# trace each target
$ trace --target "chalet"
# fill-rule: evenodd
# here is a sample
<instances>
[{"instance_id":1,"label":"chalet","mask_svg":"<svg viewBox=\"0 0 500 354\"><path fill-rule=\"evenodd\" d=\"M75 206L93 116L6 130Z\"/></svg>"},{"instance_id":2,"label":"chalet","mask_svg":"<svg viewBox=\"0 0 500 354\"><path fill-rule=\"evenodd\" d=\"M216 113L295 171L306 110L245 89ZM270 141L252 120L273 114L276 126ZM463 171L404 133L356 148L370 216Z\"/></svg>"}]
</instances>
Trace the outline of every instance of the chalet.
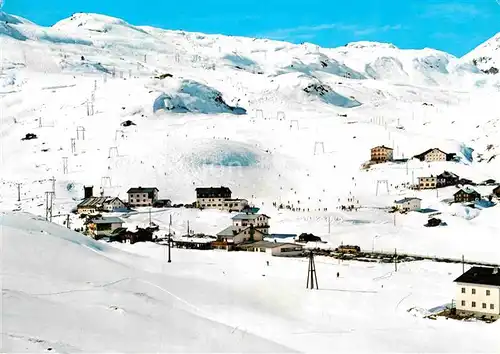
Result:
<instances>
[{"instance_id":1,"label":"chalet","mask_svg":"<svg viewBox=\"0 0 500 354\"><path fill-rule=\"evenodd\" d=\"M232 247L239 244L249 241L261 241L265 236L263 232L250 225L245 227L230 226L223 230L217 234L217 242L215 243L221 244L228 248Z\"/></svg>"},{"instance_id":2,"label":"chalet","mask_svg":"<svg viewBox=\"0 0 500 354\"><path fill-rule=\"evenodd\" d=\"M295 244L291 243L283 243L263 241L259 241L252 243L248 244L244 244L238 247L242 250L250 252L260 252L269 254L273 256L279 256L283 257L292 256L297 256L302 254L303 250L302 245Z\"/></svg>"},{"instance_id":3,"label":"chalet","mask_svg":"<svg viewBox=\"0 0 500 354\"><path fill-rule=\"evenodd\" d=\"M399 200L395 200L394 205L395 209L402 211L408 212L409 211L415 211L421 209L421 199L412 197L410 198L406 198Z\"/></svg>"},{"instance_id":4,"label":"chalet","mask_svg":"<svg viewBox=\"0 0 500 354\"><path fill-rule=\"evenodd\" d=\"M252 227L266 235L268 234L269 226L269 219L271 218L266 215L262 214L238 214L232 218L233 222L233 226L239 228L243 228L248 226L252 226Z\"/></svg>"},{"instance_id":5,"label":"chalet","mask_svg":"<svg viewBox=\"0 0 500 354\"><path fill-rule=\"evenodd\" d=\"M466 188L461 188L459 191L454 194L454 199L456 203L460 203L473 202L481 199L481 195L478 192L473 189L469 187L464 187Z\"/></svg>"},{"instance_id":6,"label":"chalet","mask_svg":"<svg viewBox=\"0 0 500 354\"><path fill-rule=\"evenodd\" d=\"M114 197L116 198L109 198L104 201L103 206L103 211L110 212L117 212L126 210L126 207L124 202L119 199L120 198Z\"/></svg>"},{"instance_id":7,"label":"chalet","mask_svg":"<svg viewBox=\"0 0 500 354\"><path fill-rule=\"evenodd\" d=\"M199 208L206 209L217 209L222 211L235 212L241 212L248 208L249 204L247 199L235 199L231 198L232 193L230 189L226 187L211 187L209 188L197 188L196 191L197 196L196 205Z\"/></svg>"},{"instance_id":8,"label":"chalet","mask_svg":"<svg viewBox=\"0 0 500 354\"><path fill-rule=\"evenodd\" d=\"M87 233L94 238L98 239L104 236L110 236L116 229L122 228L123 222L120 218L114 217L102 217L104 218L99 218L91 220L86 226L87 228Z\"/></svg>"},{"instance_id":9,"label":"chalet","mask_svg":"<svg viewBox=\"0 0 500 354\"><path fill-rule=\"evenodd\" d=\"M459 176L453 173L448 171L444 171L444 172L437 176L437 187L442 187L453 186L457 184L459 180Z\"/></svg>"},{"instance_id":10,"label":"chalet","mask_svg":"<svg viewBox=\"0 0 500 354\"><path fill-rule=\"evenodd\" d=\"M103 207L104 203L111 197L90 197L83 199L77 206L77 213L82 214L95 214L103 210Z\"/></svg>"},{"instance_id":11,"label":"chalet","mask_svg":"<svg viewBox=\"0 0 500 354\"><path fill-rule=\"evenodd\" d=\"M414 156L414 158L418 159L421 161L430 162L447 161L451 161L455 158L456 154L454 153L447 153L437 148L432 148L420 154Z\"/></svg>"},{"instance_id":12,"label":"chalet","mask_svg":"<svg viewBox=\"0 0 500 354\"><path fill-rule=\"evenodd\" d=\"M135 188L131 188L127 191L128 197L128 202L129 206L134 207L143 207L152 206L158 199L158 194L159 190L155 187L150 187L146 188L140 187Z\"/></svg>"},{"instance_id":13,"label":"chalet","mask_svg":"<svg viewBox=\"0 0 500 354\"><path fill-rule=\"evenodd\" d=\"M419 189L433 189L437 188L438 184L438 177L430 175L432 176L428 177L418 177L418 185Z\"/></svg>"},{"instance_id":14,"label":"chalet","mask_svg":"<svg viewBox=\"0 0 500 354\"><path fill-rule=\"evenodd\" d=\"M383 146L378 146L371 149L371 157L370 161L376 163L382 163L390 161L394 160L393 159L393 149L382 145Z\"/></svg>"},{"instance_id":15,"label":"chalet","mask_svg":"<svg viewBox=\"0 0 500 354\"><path fill-rule=\"evenodd\" d=\"M456 279L454 281L456 285L456 308L457 314L467 316L472 315L476 317L484 317L496 319L500 318L500 273L497 267L493 268L485 267L473 267Z\"/></svg>"},{"instance_id":16,"label":"chalet","mask_svg":"<svg viewBox=\"0 0 500 354\"><path fill-rule=\"evenodd\" d=\"M500 198L500 186L497 186L494 190L493 188L492 194L498 198Z\"/></svg>"},{"instance_id":17,"label":"chalet","mask_svg":"<svg viewBox=\"0 0 500 354\"><path fill-rule=\"evenodd\" d=\"M248 208L249 206L248 200L244 199L224 199L223 203L221 204L223 205L222 210L228 211L231 212L241 212Z\"/></svg>"}]
</instances>

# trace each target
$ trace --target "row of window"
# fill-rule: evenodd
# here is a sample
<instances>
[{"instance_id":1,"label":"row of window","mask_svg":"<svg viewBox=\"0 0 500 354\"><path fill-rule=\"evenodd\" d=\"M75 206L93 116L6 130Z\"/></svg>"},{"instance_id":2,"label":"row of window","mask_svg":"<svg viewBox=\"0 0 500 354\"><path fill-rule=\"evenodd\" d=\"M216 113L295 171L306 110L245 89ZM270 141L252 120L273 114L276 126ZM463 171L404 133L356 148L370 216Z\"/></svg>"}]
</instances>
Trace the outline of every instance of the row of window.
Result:
<instances>
[{"instance_id":1,"label":"row of window","mask_svg":"<svg viewBox=\"0 0 500 354\"><path fill-rule=\"evenodd\" d=\"M147 197L147 194L135 194L137 195L131 194L130 196L131 198L135 197L138 198L145 197L143 198Z\"/></svg>"},{"instance_id":2,"label":"row of window","mask_svg":"<svg viewBox=\"0 0 500 354\"><path fill-rule=\"evenodd\" d=\"M471 307L474 308L476 307L476 302L474 301L471 302ZM461 304L464 308L466 305L466 301L462 299ZM487 305L486 303L482 303L482 309L487 309ZM490 304L490 310L494 310L494 304Z\"/></svg>"},{"instance_id":3,"label":"row of window","mask_svg":"<svg viewBox=\"0 0 500 354\"><path fill-rule=\"evenodd\" d=\"M486 296L490 296L491 295L491 291L487 289L485 292ZM466 288L464 287L461 288L461 293L464 294L466 293ZM476 289L474 288L473 287L471 291L472 295L475 295L476 293Z\"/></svg>"},{"instance_id":4,"label":"row of window","mask_svg":"<svg viewBox=\"0 0 500 354\"><path fill-rule=\"evenodd\" d=\"M137 200L132 199L131 198L130 203L140 203L141 201L140 199L135 199ZM148 200L144 199L142 200L143 203L147 203L145 202Z\"/></svg>"}]
</instances>

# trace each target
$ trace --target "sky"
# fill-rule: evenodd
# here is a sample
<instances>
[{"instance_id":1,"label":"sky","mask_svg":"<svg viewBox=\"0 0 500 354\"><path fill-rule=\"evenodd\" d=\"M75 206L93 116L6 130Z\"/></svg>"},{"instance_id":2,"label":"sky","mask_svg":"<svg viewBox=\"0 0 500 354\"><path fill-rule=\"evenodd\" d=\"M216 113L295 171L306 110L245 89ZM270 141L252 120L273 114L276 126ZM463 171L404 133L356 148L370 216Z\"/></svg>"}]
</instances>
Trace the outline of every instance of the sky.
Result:
<instances>
[{"instance_id":1,"label":"sky","mask_svg":"<svg viewBox=\"0 0 500 354\"><path fill-rule=\"evenodd\" d=\"M46 0L42 1L26 0L0 0L3 4L3 11L26 18L40 25L49 26L77 12L93 12L121 18L132 24L215 34L222 34L277 39L295 43L310 42L325 47L342 46L350 42L364 40L388 42L402 48L433 48L445 51L456 56L462 56L500 31L500 0L353 0L349 1L329 0L286 1L282 0L251 0L245 1L221 0L210 2L203 0L178 1L170 0L144 0L140 1L124 0Z\"/></svg>"}]
</instances>

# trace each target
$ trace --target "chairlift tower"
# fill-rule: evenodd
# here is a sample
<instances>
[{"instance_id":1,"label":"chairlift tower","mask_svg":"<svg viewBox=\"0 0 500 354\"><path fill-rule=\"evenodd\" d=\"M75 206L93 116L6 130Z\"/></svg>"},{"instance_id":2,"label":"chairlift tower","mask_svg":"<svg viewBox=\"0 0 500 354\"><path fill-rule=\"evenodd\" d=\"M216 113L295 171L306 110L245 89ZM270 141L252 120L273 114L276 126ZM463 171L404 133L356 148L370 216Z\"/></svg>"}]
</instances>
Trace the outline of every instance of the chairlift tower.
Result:
<instances>
[{"instance_id":1,"label":"chairlift tower","mask_svg":"<svg viewBox=\"0 0 500 354\"><path fill-rule=\"evenodd\" d=\"M314 155L318 155L319 153L319 149L321 152L321 154L325 154L325 151L324 142L320 141L316 141L314 145Z\"/></svg>"},{"instance_id":2,"label":"chairlift tower","mask_svg":"<svg viewBox=\"0 0 500 354\"><path fill-rule=\"evenodd\" d=\"M256 113L254 114L256 114L255 118L256 120L260 118L263 119L264 119L264 114L262 109L256 109Z\"/></svg>"},{"instance_id":3,"label":"chairlift tower","mask_svg":"<svg viewBox=\"0 0 500 354\"><path fill-rule=\"evenodd\" d=\"M388 180L377 180L376 192L376 196L380 195L379 194L379 186L381 185L385 185L386 187L387 194L389 194L389 189Z\"/></svg>"},{"instance_id":4,"label":"chairlift tower","mask_svg":"<svg viewBox=\"0 0 500 354\"><path fill-rule=\"evenodd\" d=\"M290 123L290 130L292 130L294 126L295 125L297 132L299 129L299 121L297 120L291 120Z\"/></svg>"},{"instance_id":5,"label":"chairlift tower","mask_svg":"<svg viewBox=\"0 0 500 354\"><path fill-rule=\"evenodd\" d=\"M116 146L114 147L110 147L108 153L108 158L109 158L113 157L113 151L114 153L114 157L117 157L119 156L118 149Z\"/></svg>"},{"instance_id":6,"label":"chairlift tower","mask_svg":"<svg viewBox=\"0 0 500 354\"><path fill-rule=\"evenodd\" d=\"M111 188L112 187L112 183L111 178L110 176L104 176L102 177L101 178L101 187L107 187Z\"/></svg>"},{"instance_id":7,"label":"chairlift tower","mask_svg":"<svg viewBox=\"0 0 500 354\"><path fill-rule=\"evenodd\" d=\"M75 154L76 152L76 140L75 138L71 138L71 150L72 154Z\"/></svg>"},{"instance_id":8,"label":"chairlift tower","mask_svg":"<svg viewBox=\"0 0 500 354\"><path fill-rule=\"evenodd\" d=\"M277 114L277 120L285 120L286 118L286 116L284 112L282 111L278 111Z\"/></svg>"},{"instance_id":9,"label":"chairlift tower","mask_svg":"<svg viewBox=\"0 0 500 354\"><path fill-rule=\"evenodd\" d=\"M68 174L68 157L64 157L62 158L63 160L63 174Z\"/></svg>"},{"instance_id":10,"label":"chairlift tower","mask_svg":"<svg viewBox=\"0 0 500 354\"><path fill-rule=\"evenodd\" d=\"M78 126L76 130L77 140L80 140L81 137L81 140L85 140L85 128L82 126Z\"/></svg>"}]
</instances>

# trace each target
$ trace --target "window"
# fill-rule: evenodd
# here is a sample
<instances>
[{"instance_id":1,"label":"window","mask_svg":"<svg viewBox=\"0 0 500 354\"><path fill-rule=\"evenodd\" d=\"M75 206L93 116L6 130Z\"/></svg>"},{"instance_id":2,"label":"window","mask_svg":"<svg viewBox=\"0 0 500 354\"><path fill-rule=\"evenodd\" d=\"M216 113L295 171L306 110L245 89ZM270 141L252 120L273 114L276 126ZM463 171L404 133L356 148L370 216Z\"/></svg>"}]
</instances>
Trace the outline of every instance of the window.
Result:
<instances>
[{"instance_id":1,"label":"window","mask_svg":"<svg viewBox=\"0 0 500 354\"><path fill-rule=\"evenodd\" d=\"M466 304L465 300L462 300L461 302L461 306L466 306Z\"/></svg>"},{"instance_id":2,"label":"window","mask_svg":"<svg viewBox=\"0 0 500 354\"><path fill-rule=\"evenodd\" d=\"M482 303L482 308L484 309L488 308L487 307L486 303Z\"/></svg>"},{"instance_id":3,"label":"window","mask_svg":"<svg viewBox=\"0 0 500 354\"><path fill-rule=\"evenodd\" d=\"M490 290L486 290L486 296L490 296Z\"/></svg>"},{"instance_id":4,"label":"window","mask_svg":"<svg viewBox=\"0 0 500 354\"><path fill-rule=\"evenodd\" d=\"M476 289L472 289L472 294L475 295L476 293Z\"/></svg>"},{"instance_id":5,"label":"window","mask_svg":"<svg viewBox=\"0 0 500 354\"><path fill-rule=\"evenodd\" d=\"M472 307L475 308L476 306L476 302L472 301Z\"/></svg>"},{"instance_id":6,"label":"window","mask_svg":"<svg viewBox=\"0 0 500 354\"><path fill-rule=\"evenodd\" d=\"M490 309L493 310L494 310L494 304L490 304Z\"/></svg>"},{"instance_id":7,"label":"window","mask_svg":"<svg viewBox=\"0 0 500 354\"><path fill-rule=\"evenodd\" d=\"M463 287L462 286L461 293L466 293L466 289Z\"/></svg>"}]
</instances>

